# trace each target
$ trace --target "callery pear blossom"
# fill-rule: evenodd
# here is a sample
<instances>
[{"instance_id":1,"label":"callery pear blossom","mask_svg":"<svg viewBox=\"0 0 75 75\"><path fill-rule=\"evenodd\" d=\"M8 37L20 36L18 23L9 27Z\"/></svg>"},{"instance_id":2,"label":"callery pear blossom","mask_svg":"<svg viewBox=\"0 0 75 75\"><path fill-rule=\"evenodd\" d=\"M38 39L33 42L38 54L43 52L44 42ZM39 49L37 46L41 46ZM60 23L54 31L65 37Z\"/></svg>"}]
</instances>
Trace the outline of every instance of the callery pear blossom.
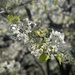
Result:
<instances>
[{"instance_id":1,"label":"callery pear blossom","mask_svg":"<svg viewBox=\"0 0 75 75\"><path fill-rule=\"evenodd\" d=\"M41 57L40 56L42 53L44 51L46 55L50 57L52 59L54 59L54 56L58 56L59 53L61 53L62 59L65 51L66 53L66 51L71 49L70 46L68 46L66 42L64 40L64 34L57 31L52 30L52 31L49 37L48 37L46 42L44 43L42 43L42 44L39 49L39 44L37 44L35 43L34 45L32 44L30 49L31 53L32 54L37 57Z\"/></svg>"}]
</instances>

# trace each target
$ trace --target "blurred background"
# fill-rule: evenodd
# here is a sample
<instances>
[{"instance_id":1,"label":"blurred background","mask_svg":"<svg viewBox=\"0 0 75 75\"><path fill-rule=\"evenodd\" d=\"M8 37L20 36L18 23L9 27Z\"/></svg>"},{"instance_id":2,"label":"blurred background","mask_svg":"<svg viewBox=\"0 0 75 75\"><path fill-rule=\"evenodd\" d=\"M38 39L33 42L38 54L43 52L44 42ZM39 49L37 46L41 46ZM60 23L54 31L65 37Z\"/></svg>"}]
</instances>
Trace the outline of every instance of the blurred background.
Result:
<instances>
[{"instance_id":1,"label":"blurred background","mask_svg":"<svg viewBox=\"0 0 75 75\"><path fill-rule=\"evenodd\" d=\"M75 0L0 0L0 75L75 75ZM48 59L47 61L43 62L39 60L33 55L32 55L28 49L31 43L25 42L28 40L28 36L24 35L26 37L20 37L22 36L18 35L19 38L16 37L16 34L13 34L11 28L12 24L14 24L14 28L15 27L17 23L18 25L18 27L17 26L16 30L21 27L22 29L20 31L21 33L25 32L27 35L27 33L38 29L40 30L44 30L44 32L48 31L47 30L50 32L52 28L53 29L56 31L58 31L64 33L66 43L67 43L71 46L71 50L66 50L64 58L64 60L60 65L58 61L59 60L52 60ZM26 28L27 29L24 30L23 31L22 23L24 24ZM39 40L39 36L38 38L37 35L33 34L36 36L34 38L38 40ZM18 20L19 21L22 22L21 24L18 24ZM70 61L67 59L72 59L72 61L71 62L67 62ZM33 26L29 29L29 25ZM46 35L48 38L49 34L49 33L46 33L48 35ZM25 31L25 30L28 29L28 31ZM30 36L33 35L32 33ZM17 30L16 33L18 33Z\"/></svg>"}]
</instances>

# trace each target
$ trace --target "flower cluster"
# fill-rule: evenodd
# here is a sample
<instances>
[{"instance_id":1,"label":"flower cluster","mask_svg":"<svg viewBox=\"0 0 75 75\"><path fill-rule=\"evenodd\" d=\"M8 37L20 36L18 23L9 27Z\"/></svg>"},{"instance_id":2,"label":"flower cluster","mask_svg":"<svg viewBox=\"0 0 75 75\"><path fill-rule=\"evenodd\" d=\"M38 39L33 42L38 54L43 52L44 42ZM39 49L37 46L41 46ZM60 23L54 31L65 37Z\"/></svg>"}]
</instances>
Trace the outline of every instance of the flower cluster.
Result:
<instances>
[{"instance_id":1,"label":"flower cluster","mask_svg":"<svg viewBox=\"0 0 75 75\"><path fill-rule=\"evenodd\" d=\"M60 54L61 54L61 58L63 58L64 52L66 52L68 49L68 52L71 48L71 47L67 45L67 44L64 40L64 34L57 31L52 30L52 31L49 37L45 39L47 40L43 43L44 42L40 43L36 43L32 44L30 49L31 53L32 54L37 57L39 58L42 54L44 52L46 56L51 57L49 58L54 59L55 55L56 57Z\"/></svg>"},{"instance_id":2,"label":"flower cluster","mask_svg":"<svg viewBox=\"0 0 75 75\"><path fill-rule=\"evenodd\" d=\"M28 18L26 18L24 24L23 22L19 22L16 24L11 24L11 31L12 31L14 35L16 35L18 40L23 40L25 44L29 39L28 34L29 33L31 33L33 28L37 25L33 22L28 20Z\"/></svg>"}]
</instances>

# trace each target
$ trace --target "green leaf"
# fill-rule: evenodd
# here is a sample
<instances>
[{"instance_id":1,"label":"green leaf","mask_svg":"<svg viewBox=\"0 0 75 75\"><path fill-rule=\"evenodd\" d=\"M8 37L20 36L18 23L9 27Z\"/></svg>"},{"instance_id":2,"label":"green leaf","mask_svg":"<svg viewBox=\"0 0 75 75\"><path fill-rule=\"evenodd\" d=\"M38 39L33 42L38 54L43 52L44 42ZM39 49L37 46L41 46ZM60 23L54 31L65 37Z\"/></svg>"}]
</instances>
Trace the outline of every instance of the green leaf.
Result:
<instances>
[{"instance_id":1,"label":"green leaf","mask_svg":"<svg viewBox=\"0 0 75 75\"><path fill-rule=\"evenodd\" d=\"M57 59L59 62L60 65L62 61L62 53L59 53L57 57Z\"/></svg>"},{"instance_id":2,"label":"green leaf","mask_svg":"<svg viewBox=\"0 0 75 75\"><path fill-rule=\"evenodd\" d=\"M47 61L49 58L50 57L46 55L44 51L40 56L39 59L41 61Z\"/></svg>"},{"instance_id":3,"label":"green leaf","mask_svg":"<svg viewBox=\"0 0 75 75\"><path fill-rule=\"evenodd\" d=\"M41 32L38 30L35 31L35 32L37 35L41 36Z\"/></svg>"},{"instance_id":4,"label":"green leaf","mask_svg":"<svg viewBox=\"0 0 75 75\"><path fill-rule=\"evenodd\" d=\"M18 21L20 21L20 18L18 16L14 16L14 20L15 19Z\"/></svg>"},{"instance_id":5,"label":"green leaf","mask_svg":"<svg viewBox=\"0 0 75 75\"><path fill-rule=\"evenodd\" d=\"M13 24L11 23L15 20L17 20L19 23L20 19L18 16L14 15L8 15L7 18L10 24Z\"/></svg>"},{"instance_id":6,"label":"green leaf","mask_svg":"<svg viewBox=\"0 0 75 75\"><path fill-rule=\"evenodd\" d=\"M7 18L10 24L12 23L12 20L13 16L12 15L8 15Z\"/></svg>"},{"instance_id":7,"label":"green leaf","mask_svg":"<svg viewBox=\"0 0 75 75\"><path fill-rule=\"evenodd\" d=\"M47 42L49 40L45 37L42 38L44 38L44 42Z\"/></svg>"}]
</instances>

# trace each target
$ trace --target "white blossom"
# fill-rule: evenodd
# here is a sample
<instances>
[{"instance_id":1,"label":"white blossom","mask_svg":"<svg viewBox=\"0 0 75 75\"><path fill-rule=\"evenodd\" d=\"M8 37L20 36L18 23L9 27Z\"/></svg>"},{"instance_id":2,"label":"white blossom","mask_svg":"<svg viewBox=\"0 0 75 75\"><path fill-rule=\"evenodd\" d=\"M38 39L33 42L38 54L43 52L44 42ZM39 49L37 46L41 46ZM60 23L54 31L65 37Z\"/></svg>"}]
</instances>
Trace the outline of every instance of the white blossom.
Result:
<instances>
[{"instance_id":1,"label":"white blossom","mask_svg":"<svg viewBox=\"0 0 75 75\"><path fill-rule=\"evenodd\" d=\"M50 56L51 59L54 59L54 55L55 56L59 55L57 54L61 52L63 55L63 52L66 52L68 48L68 50L70 50L70 46L69 48L67 44L64 40L64 34L57 31L52 30L51 34L50 34L49 38L47 38L48 41L44 43L42 43L42 44L39 49L39 45L35 43L34 45L32 44L31 48L30 52L31 50L31 54L36 55L34 56L39 57L42 53L44 50L47 56Z\"/></svg>"}]
</instances>

